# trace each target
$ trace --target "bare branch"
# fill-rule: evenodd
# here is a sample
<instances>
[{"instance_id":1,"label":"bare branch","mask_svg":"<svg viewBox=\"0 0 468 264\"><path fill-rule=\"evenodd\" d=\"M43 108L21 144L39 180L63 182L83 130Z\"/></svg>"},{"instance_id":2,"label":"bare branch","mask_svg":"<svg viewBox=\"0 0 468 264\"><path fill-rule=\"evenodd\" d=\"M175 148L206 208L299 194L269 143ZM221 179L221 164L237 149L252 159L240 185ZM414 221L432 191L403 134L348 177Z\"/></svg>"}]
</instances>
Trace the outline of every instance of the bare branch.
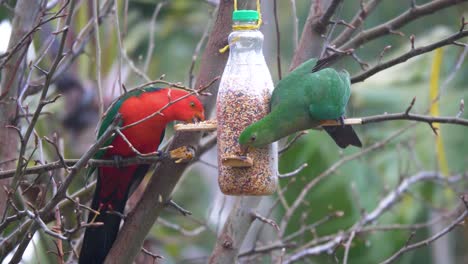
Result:
<instances>
[{"instance_id":1,"label":"bare branch","mask_svg":"<svg viewBox=\"0 0 468 264\"><path fill-rule=\"evenodd\" d=\"M162 1L157 4L157 5L155 9L151 18L150 25L150 30L148 42L148 48L145 61L143 68L143 72L147 73L148 72L148 68L151 60L154 49L155 36L154 38L156 20L163 6L167 4L167 1Z\"/></svg>"},{"instance_id":2,"label":"bare branch","mask_svg":"<svg viewBox=\"0 0 468 264\"><path fill-rule=\"evenodd\" d=\"M275 23L276 37L277 58L277 63L278 77L280 81L282 78L281 62L281 58L280 37L279 23L277 7L277 0L274 0L273 3L273 10Z\"/></svg>"},{"instance_id":3,"label":"bare branch","mask_svg":"<svg viewBox=\"0 0 468 264\"><path fill-rule=\"evenodd\" d=\"M335 13L338 7L341 3L344 0L332 0L330 4L326 10L320 18L314 28L314 29L318 34L322 35L326 32L326 28L327 28L332 17Z\"/></svg>"},{"instance_id":4,"label":"bare branch","mask_svg":"<svg viewBox=\"0 0 468 264\"><path fill-rule=\"evenodd\" d=\"M351 26L344 30L333 40L332 45L337 46L341 46L344 42L348 40L355 31L358 27L359 28L368 16L382 0L370 0L365 6L361 6L360 10L354 17L350 23Z\"/></svg>"},{"instance_id":5,"label":"bare branch","mask_svg":"<svg viewBox=\"0 0 468 264\"><path fill-rule=\"evenodd\" d=\"M197 44L193 54L192 57L192 62L189 71L189 82L188 86L191 87L193 84L194 74L193 76L193 71L195 67L195 64L203 44L208 37L210 26L211 23L208 23L205 28L201 38L200 39ZM215 13L214 11L210 18L210 22L214 19L214 15Z\"/></svg>"},{"instance_id":6,"label":"bare branch","mask_svg":"<svg viewBox=\"0 0 468 264\"><path fill-rule=\"evenodd\" d=\"M360 46L365 43L382 36L391 33L412 21L435 12L443 9L466 1L467 0L435 0L426 4L417 6L414 8L409 9L402 14L382 24L368 30L363 31L353 38L338 48L344 49L355 48Z\"/></svg>"},{"instance_id":7,"label":"bare branch","mask_svg":"<svg viewBox=\"0 0 468 264\"><path fill-rule=\"evenodd\" d=\"M376 143L364 149L360 152L344 157L333 164L326 170L320 174L307 184L304 187L298 195L291 207L286 211L280 224L280 235L283 235L289 222L289 220L305 198L308 192L322 180L327 177L331 174L335 172L339 167L348 162L352 160L356 159L369 153L375 150L379 149L411 127L412 126L408 126L394 133L390 136L384 140Z\"/></svg>"},{"instance_id":8,"label":"bare branch","mask_svg":"<svg viewBox=\"0 0 468 264\"><path fill-rule=\"evenodd\" d=\"M460 180L460 177L454 176L448 178L441 175L437 172L421 172L405 179L392 191L382 199L374 210L367 214L358 222L346 232L340 232L334 235L329 236L327 242L311 247L307 248L296 253L286 259L283 263L292 263L300 260L308 256L322 254L334 249L344 241L348 239L348 242L352 233L359 233L363 226L375 222L382 214L395 205L403 194L408 191L409 188L415 184L426 181L450 181L453 179ZM415 248L421 246L425 243L433 241L443 235L452 230L455 225L461 222L463 218L468 214L466 208L463 213L450 225L440 232L427 240L422 241L415 244ZM403 253L402 251L397 257ZM412 249L412 246L407 246Z\"/></svg>"},{"instance_id":9,"label":"bare branch","mask_svg":"<svg viewBox=\"0 0 468 264\"><path fill-rule=\"evenodd\" d=\"M302 131L298 133L294 136L294 138L289 141L283 148L278 151L278 154L282 154L288 150L299 138L309 133L307 132L309 131Z\"/></svg>"},{"instance_id":10,"label":"bare branch","mask_svg":"<svg viewBox=\"0 0 468 264\"><path fill-rule=\"evenodd\" d=\"M371 116L361 118L363 124L373 123L394 120L409 120L428 123L431 127L433 123L455 124L464 126L468 126L468 120L466 119L455 117L457 116L451 117L436 117L417 114L408 113L402 112L404 113L387 114Z\"/></svg>"},{"instance_id":11,"label":"bare branch","mask_svg":"<svg viewBox=\"0 0 468 264\"><path fill-rule=\"evenodd\" d=\"M389 258L380 263L385 264L391 263L400 258L403 254L407 252L421 247L426 246L443 236L451 231L459 224L464 221L465 218L468 214L468 210L464 209L466 210L451 223L443 229L437 233L430 237L421 241L407 245L406 245Z\"/></svg>"},{"instance_id":12,"label":"bare branch","mask_svg":"<svg viewBox=\"0 0 468 264\"><path fill-rule=\"evenodd\" d=\"M406 53L384 63L380 63L368 70L357 75L351 78L351 82L354 83L360 82L381 71L406 61L411 58L434 50L440 47L449 45L453 45L455 41L464 37L468 36L468 30L464 30L456 33L446 38L432 44L424 46L417 48L413 48Z\"/></svg>"},{"instance_id":13,"label":"bare branch","mask_svg":"<svg viewBox=\"0 0 468 264\"><path fill-rule=\"evenodd\" d=\"M273 227L274 228L278 231L279 231L279 227L274 220L264 217L257 212L253 210L252 209L250 213L253 218L263 222Z\"/></svg>"},{"instance_id":14,"label":"bare branch","mask_svg":"<svg viewBox=\"0 0 468 264\"><path fill-rule=\"evenodd\" d=\"M290 0L291 4L292 15L293 21L293 49L295 52L298 46L299 34L299 30L297 13L296 2L295 0Z\"/></svg>"},{"instance_id":15,"label":"bare branch","mask_svg":"<svg viewBox=\"0 0 468 264\"><path fill-rule=\"evenodd\" d=\"M104 112L104 104L103 93L101 73L101 48L99 28L99 13L98 15L99 7L99 1L94 1L93 10L94 33L95 43L95 59L94 57L96 64L96 77L97 87L99 102L99 116L102 116Z\"/></svg>"},{"instance_id":16,"label":"bare branch","mask_svg":"<svg viewBox=\"0 0 468 264\"><path fill-rule=\"evenodd\" d=\"M192 230L188 230L174 223L168 221L162 218L158 218L157 221L157 223L162 225L163 226L174 230L179 232L184 236L190 237L197 236L204 232L206 229L206 227L204 226L200 226Z\"/></svg>"},{"instance_id":17,"label":"bare branch","mask_svg":"<svg viewBox=\"0 0 468 264\"><path fill-rule=\"evenodd\" d=\"M300 173L303 169L307 167L308 165L307 163L303 163L302 165L293 171L289 172L290 173L280 174L277 176L280 178L285 178L294 176Z\"/></svg>"}]
</instances>

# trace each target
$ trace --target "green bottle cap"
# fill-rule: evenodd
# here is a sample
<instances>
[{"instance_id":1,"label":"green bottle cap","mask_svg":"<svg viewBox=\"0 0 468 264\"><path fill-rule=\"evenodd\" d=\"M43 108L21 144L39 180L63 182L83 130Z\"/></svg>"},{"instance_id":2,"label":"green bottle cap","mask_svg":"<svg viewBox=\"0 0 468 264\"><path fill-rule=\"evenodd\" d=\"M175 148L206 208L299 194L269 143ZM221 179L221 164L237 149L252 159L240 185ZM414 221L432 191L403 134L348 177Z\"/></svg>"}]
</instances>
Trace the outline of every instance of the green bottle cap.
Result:
<instances>
[{"instance_id":1,"label":"green bottle cap","mask_svg":"<svg viewBox=\"0 0 468 264\"><path fill-rule=\"evenodd\" d=\"M259 19L259 15L258 11L254 10L237 10L233 12L233 14L232 19L235 21L248 21L257 20Z\"/></svg>"}]
</instances>

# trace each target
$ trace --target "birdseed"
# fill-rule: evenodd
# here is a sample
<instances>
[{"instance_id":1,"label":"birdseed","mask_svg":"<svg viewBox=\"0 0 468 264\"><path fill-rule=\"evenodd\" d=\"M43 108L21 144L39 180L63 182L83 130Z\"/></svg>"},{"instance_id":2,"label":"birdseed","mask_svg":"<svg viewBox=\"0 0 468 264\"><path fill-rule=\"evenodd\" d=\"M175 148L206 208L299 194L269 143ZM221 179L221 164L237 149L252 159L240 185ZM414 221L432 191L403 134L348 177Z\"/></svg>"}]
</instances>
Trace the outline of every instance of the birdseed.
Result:
<instances>
[{"instance_id":1,"label":"birdseed","mask_svg":"<svg viewBox=\"0 0 468 264\"><path fill-rule=\"evenodd\" d=\"M223 84L229 86L225 89L219 91L217 102L217 131L218 161L219 175L218 180L221 191L225 194L232 195L268 195L273 193L277 187L277 175L276 144L272 144L261 148L249 148L247 156L253 160L253 165L250 167L234 167L223 164L222 159L234 156L232 155L242 156L243 154L238 141L239 136L244 129L249 125L267 115L269 111L270 92L267 86L261 92L257 94L251 92L235 89L235 80L225 80ZM269 85L266 81L265 85Z\"/></svg>"}]
</instances>

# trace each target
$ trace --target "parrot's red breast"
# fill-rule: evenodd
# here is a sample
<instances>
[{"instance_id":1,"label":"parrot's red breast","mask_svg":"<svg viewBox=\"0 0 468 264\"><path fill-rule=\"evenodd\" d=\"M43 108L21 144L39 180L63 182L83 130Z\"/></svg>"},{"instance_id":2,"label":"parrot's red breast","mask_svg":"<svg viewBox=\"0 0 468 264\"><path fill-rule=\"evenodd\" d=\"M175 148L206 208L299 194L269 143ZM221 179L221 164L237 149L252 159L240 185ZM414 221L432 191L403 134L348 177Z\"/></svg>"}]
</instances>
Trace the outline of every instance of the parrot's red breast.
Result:
<instances>
[{"instance_id":1,"label":"parrot's red breast","mask_svg":"<svg viewBox=\"0 0 468 264\"><path fill-rule=\"evenodd\" d=\"M156 152L164 135L165 128L168 123L175 120L189 122L196 120L204 120L204 112L202 104L194 95L190 95L187 91L165 88L145 88L141 90L132 90L120 97L110 106L103 119L99 130L98 137L104 133L117 115L121 115L122 121L119 126L127 142L117 133L108 143L105 150L98 151L94 158L100 158L111 159L117 156L122 157L132 157L138 154L129 146L129 142L139 153L146 154ZM88 217L89 222L100 222L104 225L96 227L90 227L86 230L80 255L79 262L84 264L103 263L105 258L117 236L121 220L120 216L107 212L112 211L123 213L131 185L146 174L150 165L133 165L121 167L98 167L98 178L95 192L91 207L100 213L96 215L91 213ZM124 127L136 123L130 127ZM92 169L88 172L92 174Z\"/></svg>"},{"instance_id":2,"label":"parrot's red breast","mask_svg":"<svg viewBox=\"0 0 468 264\"><path fill-rule=\"evenodd\" d=\"M122 130L127 142L119 135L117 134L103 158L112 158L113 156L128 157L136 156L136 153L131 148L128 142L137 150L143 154L148 154L157 150L164 134L165 129L168 123L176 120L180 121L191 122L195 119L200 120L204 120L204 112L203 107L199 100L193 95L188 96L187 91L166 88L150 92L142 93L138 96L134 96L127 99L121 104L119 111L122 117L122 127L136 123L135 125ZM105 206L108 202L112 206L112 201L123 199L130 184L134 173L139 165L132 165L123 168L111 167L103 167L99 168L99 173L102 186L99 196L103 199Z\"/></svg>"}]
</instances>

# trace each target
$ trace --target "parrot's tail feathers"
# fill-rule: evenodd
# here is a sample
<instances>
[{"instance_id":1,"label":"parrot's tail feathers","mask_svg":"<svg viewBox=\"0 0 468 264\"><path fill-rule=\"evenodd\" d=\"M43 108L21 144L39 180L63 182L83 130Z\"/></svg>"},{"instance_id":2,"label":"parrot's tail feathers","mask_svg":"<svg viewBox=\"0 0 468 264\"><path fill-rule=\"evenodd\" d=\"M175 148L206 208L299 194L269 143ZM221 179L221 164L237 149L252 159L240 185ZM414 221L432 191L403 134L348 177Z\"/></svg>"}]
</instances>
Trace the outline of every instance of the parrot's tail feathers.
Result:
<instances>
[{"instance_id":1,"label":"parrot's tail feathers","mask_svg":"<svg viewBox=\"0 0 468 264\"><path fill-rule=\"evenodd\" d=\"M93 212L90 212L88 219L88 223L102 223L102 225L96 226L91 226L86 228L79 259L79 264L98 264L103 263L117 236L121 221L121 216L116 213L109 212L106 210L101 210L100 214L96 216ZM119 201L113 201L114 210L117 212L123 213L126 201L126 199ZM98 210L100 202L96 191L92 204L93 210Z\"/></svg>"},{"instance_id":2,"label":"parrot's tail feathers","mask_svg":"<svg viewBox=\"0 0 468 264\"><path fill-rule=\"evenodd\" d=\"M350 145L352 145L358 147L362 147L362 144L359 138L355 132L351 125L346 125L342 126L325 126L323 127L326 132L330 135L337 145L341 148L345 148Z\"/></svg>"},{"instance_id":3,"label":"parrot's tail feathers","mask_svg":"<svg viewBox=\"0 0 468 264\"><path fill-rule=\"evenodd\" d=\"M122 167L124 168L105 167L101 168L100 175L97 182L96 189L91 206L92 209L101 212L96 216L92 211L88 216L88 223L103 223L103 225L97 226L91 226L86 228L79 259L79 264L97 264L103 263L115 240L116 240L121 221L121 216L124 212L126 202L131 192L136 188L143 178L148 170L149 165L132 166ZM119 182L114 179L124 180L130 178L128 186L123 190L125 194L121 197L111 197L110 205L115 212L108 212L108 208L100 208L103 202L99 195L101 187L105 187L117 190Z\"/></svg>"},{"instance_id":4,"label":"parrot's tail feathers","mask_svg":"<svg viewBox=\"0 0 468 264\"><path fill-rule=\"evenodd\" d=\"M121 221L121 217L115 214L104 212L100 212L102 213L95 218L94 223L103 223L102 226L91 227L87 227L83 241L83 246L81 250L79 259L79 263L82 264L88 263L93 264L103 263L115 240L116 239Z\"/></svg>"}]
</instances>

